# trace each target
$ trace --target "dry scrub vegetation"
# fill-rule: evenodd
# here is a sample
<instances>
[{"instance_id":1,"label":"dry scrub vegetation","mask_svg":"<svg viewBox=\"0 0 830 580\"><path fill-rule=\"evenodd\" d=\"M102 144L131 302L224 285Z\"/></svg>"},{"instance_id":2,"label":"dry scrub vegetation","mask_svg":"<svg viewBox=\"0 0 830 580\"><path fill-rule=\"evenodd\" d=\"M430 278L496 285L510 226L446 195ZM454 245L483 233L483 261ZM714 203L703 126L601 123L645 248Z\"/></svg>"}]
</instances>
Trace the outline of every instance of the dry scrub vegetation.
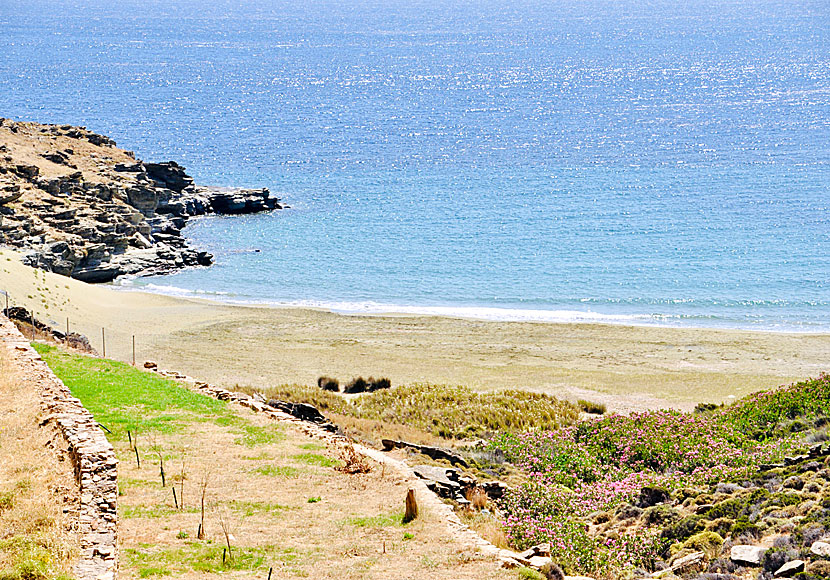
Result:
<instances>
[{"instance_id":1,"label":"dry scrub vegetation","mask_svg":"<svg viewBox=\"0 0 830 580\"><path fill-rule=\"evenodd\" d=\"M58 435L54 430L38 428L39 410L38 395L28 383L11 368L4 351L0 348L0 580L39 580L68 578L71 574L71 566L77 554L76 537L69 530L69 516L77 507L78 498L69 458L59 459L58 451L47 448Z\"/></svg>"}]
</instances>

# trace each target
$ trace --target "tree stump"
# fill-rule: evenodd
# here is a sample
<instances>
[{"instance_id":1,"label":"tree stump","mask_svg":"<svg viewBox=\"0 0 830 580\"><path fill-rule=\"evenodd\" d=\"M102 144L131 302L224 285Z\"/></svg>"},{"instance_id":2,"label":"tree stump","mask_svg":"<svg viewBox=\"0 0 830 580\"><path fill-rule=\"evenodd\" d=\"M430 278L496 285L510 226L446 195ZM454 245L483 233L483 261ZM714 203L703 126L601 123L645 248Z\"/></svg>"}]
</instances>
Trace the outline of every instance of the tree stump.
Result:
<instances>
[{"instance_id":1,"label":"tree stump","mask_svg":"<svg viewBox=\"0 0 830 580\"><path fill-rule=\"evenodd\" d=\"M409 489L407 493L405 504L405 513L403 519L403 523L408 523L412 521L418 517L418 508L415 496L415 493L413 489Z\"/></svg>"}]
</instances>

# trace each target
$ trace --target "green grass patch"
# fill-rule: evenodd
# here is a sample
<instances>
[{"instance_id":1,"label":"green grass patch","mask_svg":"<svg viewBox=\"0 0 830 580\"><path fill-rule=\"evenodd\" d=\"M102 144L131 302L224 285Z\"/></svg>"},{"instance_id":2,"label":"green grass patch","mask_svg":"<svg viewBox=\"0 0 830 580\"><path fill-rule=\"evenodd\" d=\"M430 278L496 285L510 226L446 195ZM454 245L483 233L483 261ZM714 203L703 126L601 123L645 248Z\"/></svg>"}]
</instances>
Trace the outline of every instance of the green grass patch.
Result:
<instances>
[{"instance_id":1,"label":"green grass patch","mask_svg":"<svg viewBox=\"0 0 830 580\"><path fill-rule=\"evenodd\" d=\"M316 443L306 443L298 446L300 449L312 451L317 451L326 449L326 446Z\"/></svg>"},{"instance_id":2,"label":"green grass patch","mask_svg":"<svg viewBox=\"0 0 830 580\"><path fill-rule=\"evenodd\" d=\"M178 510L171 506L160 505L156 506L134 505L136 506L125 506L121 508L121 517L125 519L142 518L160 518L169 516L178 513L197 513L201 509L195 506L191 507L187 507Z\"/></svg>"},{"instance_id":3,"label":"green grass patch","mask_svg":"<svg viewBox=\"0 0 830 580\"><path fill-rule=\"evenodd\" d=\"M126 430L142 433L176 431L191 415L217 417L230 414L227 404L180 387L173 381L119 362L68 353L52 346L35 344L35 348L53 371L95 416L96 420L111 431L109 438L113 440L127 439Z\"/></svg>"},{"instance_id":4,"label":"green grass patch","mask_svg":"<svg viewBox=\"0 0 830 580\"><path fill-rule=\"evenodd\" d=\"M0 556L8 563L7 567L0 569L0 579L5 580L69 580L66 576L58 572L58 563L52 554L47 541L36 537L17 535L0 540Z\"/></svg>"},{"instance_id":5,"label":"green grass patch","mask_svg":"<svg viewBox=\"0 0 830 580\"><path fill-rule=\"evenodd\" d=\"M277 466L268 464L270 465L265 465L254 468L251 472L266 476L290 478L298 477L301 472L298 468L287 466Z\"/></svg>"},{"instance_id":6,"label":"green grass patch","mask_svg":"<svg viewBox=\"0 0 830 580\"><path fill-rule=\"evenodd\" d=\"M375 516L361 516L348 518L345 522L346 524L357 527L372 528L376 528L398 526L404 526L403 520L404 512L392 514Z\"/></svg>"},{"instance_id":7,"label":"green grass patch","mask_svg":"<svg viewBox=\"0 0 830 580\"><path fill-rule=\"evenodd\" d=\"M291 456L293 460L310 465L324 467L334 467L341 464L340 460L333 459L320 454L310 453L303 453Z\"/></svg>"},{"instance_id":8,"label":"green grass patch","mask_svg":"<svg viewBox=\"0 0 830 580\"><path fill-rule=\"evenodd\" d=\"M258 461L269 460L273 458L271 454L267 452L263 452L256 455L250 456L242 456L241 459L248 461Z\"/></svg>"},{"instance_id":9,"label":"green grass patch","mask_svg":"<svg viewBox=\"0 0 830 580\"><path fill-rule=\"evenodd\" d=\"M236 444L252 447L271 444L279 442L285 439L284 433L275 425L270 425L263 427L252 425L242 425L242 436L235 440Z\"/></svg>"},{"instance_id":10,"label":"green grass patch","mask_svg":"<svg viewBox=\"0 0 830 580\"><path fill-rule=\"evenodd\" d=\"M273 546L251 547L233 547L233 559L226 558L224 565L222 561L223 546L218 544L207 544L199 542L187 542L181 547L150 546L144 545L139 548L128 548L123 551L130 566L139 570L139 575L143 577L174 575L181 575L189 572L220 573L228 571L254 572L260 570L267 570L274 560L283 560L284 551Z\"/></svg>"}]
</instances>

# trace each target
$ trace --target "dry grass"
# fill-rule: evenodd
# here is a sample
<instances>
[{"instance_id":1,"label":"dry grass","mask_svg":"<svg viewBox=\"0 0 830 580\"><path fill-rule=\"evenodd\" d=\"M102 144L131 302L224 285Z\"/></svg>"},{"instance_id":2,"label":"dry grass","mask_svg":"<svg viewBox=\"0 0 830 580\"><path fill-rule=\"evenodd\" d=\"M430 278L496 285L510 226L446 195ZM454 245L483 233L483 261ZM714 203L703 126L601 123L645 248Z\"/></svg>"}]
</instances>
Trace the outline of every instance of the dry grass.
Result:
<instances>
[{"instance_id":1,"label":"dry grass","mask_svg":"<svg viewBox=\"0 0 830 580\"><path fill-rule=\"evenodd\" d=\"M65 578L70 575L72 564L77 554L76 538L69 531L69 516L78 500L69 458L59 461L57 452L48 449L63 442L54 431L38 428L39 400L30 383L11 369L4 350L0 346L0 578L7 580L32 580Z\"/></svg>"},{"instance_id":2,"label":"dry grass","mask_svg":"<svg viewBox=\"0 0 830 580\"><path fill-rule=\"evenodd\" d=\"M438 515L427 512L406 526L401 521L409 482L377 466L366 473L361 465L348 474L338 470L348 467L349 455L240 407L218 402L197 404L189 393L163 408L154 406L157 398L174 401L182 388L158 379L145 383L132 379L134 370L107 361L106 372L87 372L103 364L95 359L42 350L47 362L56 366L69 386L76 385L78 395L106 412L109 424L138 424L131 414L141 415L142 430L139 436L140 468L124 429L113 429L112 441L119 458L121 577L127 579L167 577L200 580L230 576L264 578L272 568L272 580L309 577L320 578L497 579L514 577L451 538ZM205 540L196 539L201 517L201 487L204 473L210 473L205 490ZM169 476L168 486L161 487L159 452ZM176 509L171 486L175 482L180 509Z\"/></svg>"},{"instance_id":3,"label":"dry grass","mask_svg":"<svg viewBox=\"0 0 830 580\"><path fill-rule=\"evenodd\" d=\"M317 387L287 385L261 390L267 397L312 404L323 410L337 415L336 422L345 428L357 432L361 437L376 441L383 437L400 438L428 443L425 439L473 439L499 432L516 432L534 429L553 429L573 423L578 418L578 409L573 404L545 394L511 390L480 393L462 386L423 384L411 384L346 398ZM252 387L237 387L242 391L252 393L260 390Z\"/></svg>"}]
</instances>

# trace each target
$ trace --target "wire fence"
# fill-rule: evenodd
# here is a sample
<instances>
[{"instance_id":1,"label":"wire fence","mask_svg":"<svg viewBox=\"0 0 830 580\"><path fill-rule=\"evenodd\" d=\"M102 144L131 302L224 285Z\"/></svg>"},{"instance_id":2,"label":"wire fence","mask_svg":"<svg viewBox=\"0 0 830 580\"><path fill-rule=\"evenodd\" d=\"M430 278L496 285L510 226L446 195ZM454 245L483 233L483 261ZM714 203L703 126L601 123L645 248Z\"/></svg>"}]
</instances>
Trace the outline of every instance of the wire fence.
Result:
<instances>
[{"instance_id":1,"label":"wire fence","mask_svg":"<svg viewBox=\"0 0 830 580\"><path fill-rule=\"evenodd\" d=\"M0 304L3 308L3 312L19 324L24 335L32 341L40 339L48 341L66 342L83 351L86 345L100 356L135 365L142 365L144 361L153 359L158 350L158 346L168 334L138 333L121 328L98 324L87 320L73 319L71 315L67 315L42 306L39 308L31 297L16 297L6 290L0 288ZM25 309L24 315L20 309ZM81 337L85 337L85 343Z\"/></svg>"}]
</instances>

